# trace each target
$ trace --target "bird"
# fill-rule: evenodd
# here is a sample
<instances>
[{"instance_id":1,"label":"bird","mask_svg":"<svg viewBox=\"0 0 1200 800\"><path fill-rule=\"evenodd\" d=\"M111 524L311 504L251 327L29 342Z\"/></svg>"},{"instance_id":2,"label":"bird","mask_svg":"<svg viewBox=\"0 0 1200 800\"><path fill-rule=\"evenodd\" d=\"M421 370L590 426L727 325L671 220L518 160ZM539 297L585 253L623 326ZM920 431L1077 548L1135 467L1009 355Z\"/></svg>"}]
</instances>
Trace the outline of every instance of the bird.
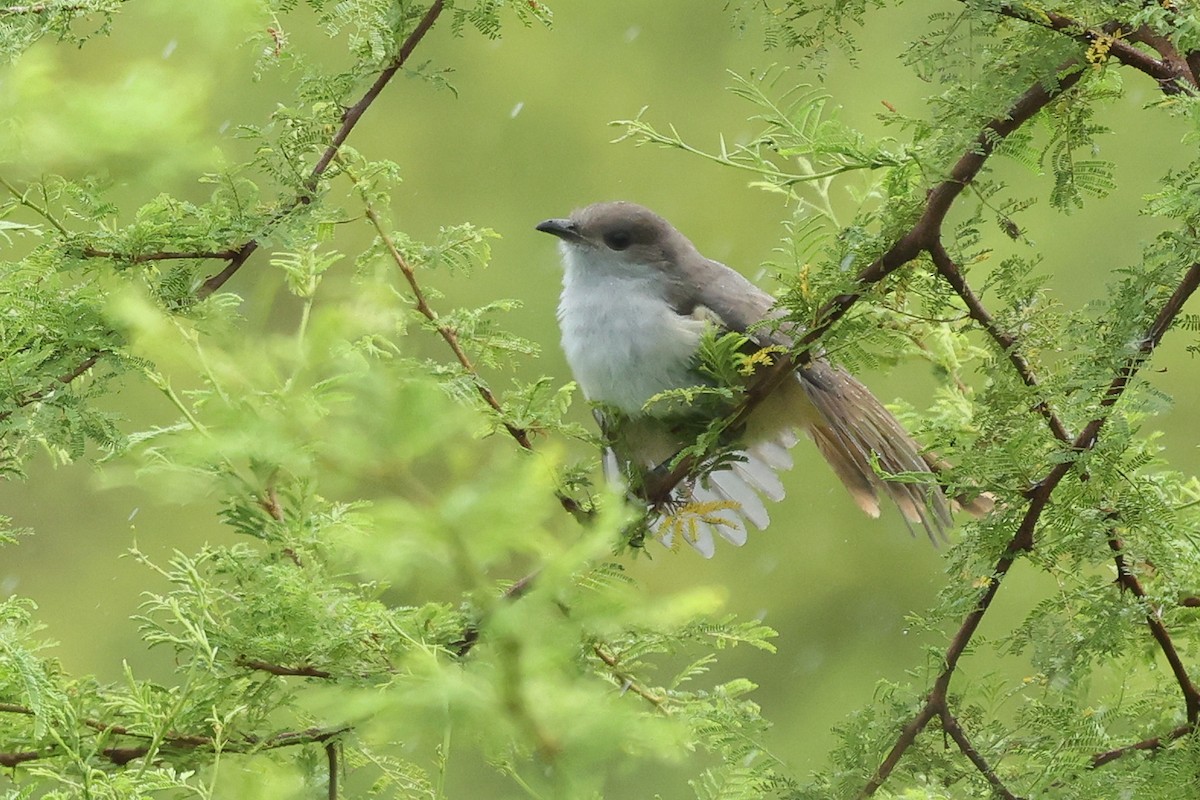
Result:
<instances>
[{"instance_id":1,"label":"bird","mask_svg":"<svg viewBox=\"0 0 1200 800\"><path fill-rule=\"evenodd\" d=\"M750 349L791 349L797 329L780 321L783 315L774 298L733 269L702 255L687 237L654 211L627 200L595 203L536 225L537 230L557 237L563 268L562 288L557 313L563 351L578 388L593 405L606 442L604 462L607 475L647 475L694 441L697 426L676 408L664 410L650 400L664 392L711 384L699 368L698 350L706 331L741 333ZM951 524L951 504L936 480L937 457L925 452L875 396L849 372L816 353L752 411L736 438L736 454L703 477L683 482L671 495L674 506L702 509L687 525L658 524L658 537L673 547L677 533L705 558L714 555L717 537L739 546L747 541L749 526L764 530L771 521L764 499L779 502L786 494L778 473L794 466L790 450L805 435L812 440L859 508L872 517L880 516L880 495L890 497L909 525L923 528L936 543ZM700 422L733 408L699 408ZM903 481L884 477L906 473Z\"/></svg>"}]
</instances>

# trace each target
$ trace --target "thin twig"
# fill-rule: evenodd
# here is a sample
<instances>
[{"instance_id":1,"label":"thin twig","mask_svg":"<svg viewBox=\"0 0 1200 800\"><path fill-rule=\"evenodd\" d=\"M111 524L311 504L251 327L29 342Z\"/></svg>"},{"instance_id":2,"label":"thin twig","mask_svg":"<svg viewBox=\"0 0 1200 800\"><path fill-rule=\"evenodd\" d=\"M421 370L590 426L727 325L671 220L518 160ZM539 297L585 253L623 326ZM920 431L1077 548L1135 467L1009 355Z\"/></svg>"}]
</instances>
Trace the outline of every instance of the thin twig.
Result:
<instances>
[{"instance_id":1,"label":"thin twig","mask_svg":"<svg viewBox=\"0 0 1200 800\"><path fill-rule=\"evenodd\" d=\"M497 398L483 380L474 364L464 349L454 328L444 323L428 303L427 298L417 279L415 270L398 248L393 238L387 231L373 206L364 195L363 200L366 215L391 258L403 275L409 287L416 310L427 319L450 348L457 360L471 380L481 398L499 417L504 428L521 447L527 450L534 449L526 431L513 425L504 419L505 411Z\"/></svg>"},{"instance_id":2,"label":"thin twig","mask_svg":"<svg viewBox=\"0 0 1200 800\"><path fill-rule=\"evenodd\" d=\"M0 411L0 423L12 415L17 408L23 408L48 397L59 388L59 385L66 386L91 369L99 360L102 356L107 354L111 351L95 351L69 371L57 377L55 384L22 396L17 400L13 409Z\"/></svg>"},{"instance_id":3,"label":"thin twig","mask_svg":"<svg viewBox=\"0 0 1200 800\"><path fill-rule=\"evenodd\" d=\"M402 44L400 49L389 65L381 71L374 82L358 101L344 112L341 125L304 182L303 190L276 218L284 217L300 206L309 204L313 201L320 177L324 174L359 121L387 85L408 60L415 48L430 30L442 12L445 0L435 0ZM197 292L197 299L203 299L216 291L235 274L260 244L257 239L253 239L234 249L235 255L225 269L207 279Z\"/></svg>"},{"instance_id":4,"label":"thin twig","mask_svg":"<svg viewBox=\"0 0 1200 800\"><path fill-rule=\"evenodd\" d=\"M245 754L315 743L322 744L333 741L350 730L349 725L329 728L312 728L296 731L286 731L264 738L246 734L238 739L221 741L218 746L222 752ZM218 742L210 736L194 734L167 734L159 741L147 744L121 747L114 746L101 749L98 753L115 765L122 766L153 751L167 749L179 751L196 750L217 750ZM11 767L25 762L50 758L63 754L57 746L42 750L0 753L0 766ZM89 718L82 721L85 726L100 733L110 736L152 739L151 735L134 732L122 725ZM35 710L14 704L2 704L0 712L15 713L36 717Z\"/></svg>"},{"instance_id":5,"label":"thin twig","mask_svg":"<svg viewBox=\"0 0 1200 800\"><path fill-rule=\"evenodd\" d=\"M597 642L592 644L592 649L595 654L610 670L612 675L620 684L623 691L630 691L647 701L663 714L670 714L671 710L667 703L667 698L654 692L620 667L619 659L601 644Z\"/></svg>"},{"instance_id":6,"label":"thin twig","mask_svg":"<svg viewBox=\"0 0 1200 800\"><path fill-rule=\"evenodd\" d=\"M1180 725L1164 736L1152 737L1138 742L1095 754L1090 761L1090 767L1094 769L1102 766L1134 752L1152 750L1156 750L1171 742L1195 732L1194 724Z\"/></svg>"},{"instance_id":7,"label":"thin twig","mask_svg":"<svg viewBox=\"0 0 1200 800\"><path fill-rule=\"evenodd\" d=\"M254 670L266 672L273 675L280 676L309 677L325 679L333 677L332 673L309 664L305 664L293 667L271 663L258 659L239 657L233 662L238 666Z\"/></svg>"},{"instance_id":8,"label":"thin twig","mask_svg":"<svg viewBox=\"0 0 1200 800\"><path fill-rule=\"evenodd\" d=\"M132 263L139 263L168 260L232 260L238 257L238 251L234 249L217 251L165 251L136 254L121 253L96 249L91 247L85 247L82 252L86 258L103 258Z\"/></svg>"},{"instance_id":9,"label":"thin twig","mask_svg":"<svg viewBox=\"0 0 1200 800\"><path fill-rule=\"evenodd\" d=\"M0 15L23 15L66 12L82 13L94 9L82 4L35 3L35 4L0 7Z\"/></svg>"},{"instance_id":10,"label":"thin twig","mask_svg":"<svg viewBox=\"0 0 1200 800\"><path fill-rule=\"evenodd\" d=\"M320 179L361 118L395 75L407 62L415 49L441 15L445 0L435 0L402 44L400 49L389 65L381 71L371 86L356 103L345 111L341 124L308 176L301 192L271 218L266 227L273 227L299 207L312 203ZM221 288L261 246L259 238L252 238L239 245L209 253L181 253L169 252L126 255L104 251L93 251L95 256L125 260L133 262L190 258L217 258L228 262L222 270L206 279L195 292L195 299L203 300ZM46 211L34 205L20 192L0 179L0 185L4 185L21 203L30 207L49 221L65 236L69 233ZM78 366L59 378L58 382L68 384L89 370L104 353L91 354ZM17 400L16 407L24 407L54 391L52 386ZM0 9L0 13L26 9L23 13L52 9L49 4L37 4L30 6L14 6ZM12 415L12 410L0 412L0 422Z\"/></svg>"},{"instance_id":11,"label":"thin twig","mask_svg":"<svg viewBox=\"0 0 1200 800\"><path fill-rule=\"evenodd\" d=\"M958 266L949 255L942 243L938 240L930 250L932 260L939 273L965 304L971 317L982 327L1001 349L1026 386L1037 391L1040 387L1033 369L1021 351L1016 337L1002 329L971 289ZM1056 438L1064 444L1070 443L1073 438L1053 408L1044 397L1039 397L1035 407L1045 420Z\"/></svg>"},{"instance_id":12,"label":"thin twig","mask_svg":"<svg viewBox=\"0 0 1200 800\"><path fill-rule=\"evenodd\" d=\"M512 424L506 418L507 414L503 406L488 386L464 348L454 328L444 323L429 303L426 295L417 278L416 271L396 245L395 240L388 232L370 200L364 191L362 198L366 216L390 257L405 278L412 296L415 309L430 322L449 347L485 404L494 411L505 430L523 449L530 451L534 449L527 430ZM558 491L557 496L563 508L580 519L589 517L589 511L568 495Z\"/></svg>"}]
</instances>

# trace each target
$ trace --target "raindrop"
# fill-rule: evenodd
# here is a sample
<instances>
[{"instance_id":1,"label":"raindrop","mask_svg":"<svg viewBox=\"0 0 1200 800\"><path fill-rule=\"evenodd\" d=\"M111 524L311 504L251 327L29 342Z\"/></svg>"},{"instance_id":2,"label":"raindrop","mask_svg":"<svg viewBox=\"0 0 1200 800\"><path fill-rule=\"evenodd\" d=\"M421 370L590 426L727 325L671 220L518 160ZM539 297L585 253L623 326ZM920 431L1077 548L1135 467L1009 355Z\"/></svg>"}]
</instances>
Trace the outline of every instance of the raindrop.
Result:
<instances>
[{"instance_id":1,"label":"raindrop","mask_svg":"<svg viewBox=\"0 0 1200 800\"><path fill-rule=\"evenodd\" d=\"M631 43L640 36L641 28L635 25L627 29L624 35L624 39L626 43Z\"/></svg>"},{"instance_id":2,"label":"raindrop","mask_svg":"<svg viewBox=\"0 0 1200 800\"><path fill-rule=\"evenodd\" d=\"M510 118L515 118L522 112L525 102L521 101L517 102L510 112Z\"/></svg>"},{"instance_id":3,"label":"raindrop","mask_svg":"<svg viewBox=\"0 0 1200 800\"><path fill-rule=\"evenodd\" d=\"M176 39L172 39L167 43L162 52L162 58L165 59L169 58L176 50L178 43Z\"/></svg>"}]
</instances>

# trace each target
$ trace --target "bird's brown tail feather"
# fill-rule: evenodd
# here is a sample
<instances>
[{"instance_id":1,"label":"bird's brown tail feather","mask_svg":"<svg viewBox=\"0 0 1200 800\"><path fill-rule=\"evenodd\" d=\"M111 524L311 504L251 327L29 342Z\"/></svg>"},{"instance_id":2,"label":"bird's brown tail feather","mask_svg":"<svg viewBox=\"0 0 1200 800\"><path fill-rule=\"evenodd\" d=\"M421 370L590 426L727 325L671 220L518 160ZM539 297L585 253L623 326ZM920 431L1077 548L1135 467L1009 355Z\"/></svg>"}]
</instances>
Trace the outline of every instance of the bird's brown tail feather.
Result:
<instances>
[{"instance_id":1,"label":"bird's brown tail feather","mask_svg":"<svg viewBox=\"0 0 1200 800\"><path fill-rule=\"evenodd\" d=\"M870 391L846 371L817 360L798 372L802 387L819 415L808 424L807 432L858 505L871 516L879 516L879 493L888 495L910 524L921 526L934 542L942 541L950 523L950 503L934 478L934 462L927 460L920 447ZM887 480L878 473L908 476L900 480ZM921 480L921 473L928 474L928 480Z\"/></svg>"}]
</instances>

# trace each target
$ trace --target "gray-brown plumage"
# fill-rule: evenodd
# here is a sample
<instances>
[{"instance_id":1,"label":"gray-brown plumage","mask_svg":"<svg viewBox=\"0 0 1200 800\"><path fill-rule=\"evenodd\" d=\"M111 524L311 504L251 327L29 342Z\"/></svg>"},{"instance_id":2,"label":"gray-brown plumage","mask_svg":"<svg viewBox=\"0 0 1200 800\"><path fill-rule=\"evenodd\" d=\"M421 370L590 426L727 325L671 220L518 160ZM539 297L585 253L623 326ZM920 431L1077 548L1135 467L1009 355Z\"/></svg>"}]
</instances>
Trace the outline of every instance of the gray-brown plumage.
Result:
<instances>
[{"instance_id":1,"label":"gray-brown plumage","mask_svg":"<svg viewBox=\"0 0 1200 800\"><path fill-rule=\"evenodd\" d=\"M590 400L615 408L622 418L609 467L628 461L639 469L656 466L688 444L670 424L644 409L646 401L660 392L704 383L695 369L696 348L706 325L744 333L758 346L792 346L786 326L756 325L776 314L774 298L730 268L701 255L685 236L651 210L628 202L597 203L572 213L571 218L546 220L537 227L560 238L565 270L559 315L564 351L581 389ZM800 430L811 438L860 508L878 517L880 494L888 495L910 524L919 525L936 541L950 523L949 503L934 481L891 481L880 477L875 468L887 474L932 472L919 446L867 388L842 368L818 358L796 372L797 380L780 387L752 412L741 440L745 460L713 473L702 484L680 488L681 498L732 501L740 506L740 515L699 532L691 544L707 556L713 554L712 531L739 545L745 540L747 521L761 529L770 521L761 497L780 500L784 490L774 472L792 467L788 451Z\"/></svg>"}]
</instances>

